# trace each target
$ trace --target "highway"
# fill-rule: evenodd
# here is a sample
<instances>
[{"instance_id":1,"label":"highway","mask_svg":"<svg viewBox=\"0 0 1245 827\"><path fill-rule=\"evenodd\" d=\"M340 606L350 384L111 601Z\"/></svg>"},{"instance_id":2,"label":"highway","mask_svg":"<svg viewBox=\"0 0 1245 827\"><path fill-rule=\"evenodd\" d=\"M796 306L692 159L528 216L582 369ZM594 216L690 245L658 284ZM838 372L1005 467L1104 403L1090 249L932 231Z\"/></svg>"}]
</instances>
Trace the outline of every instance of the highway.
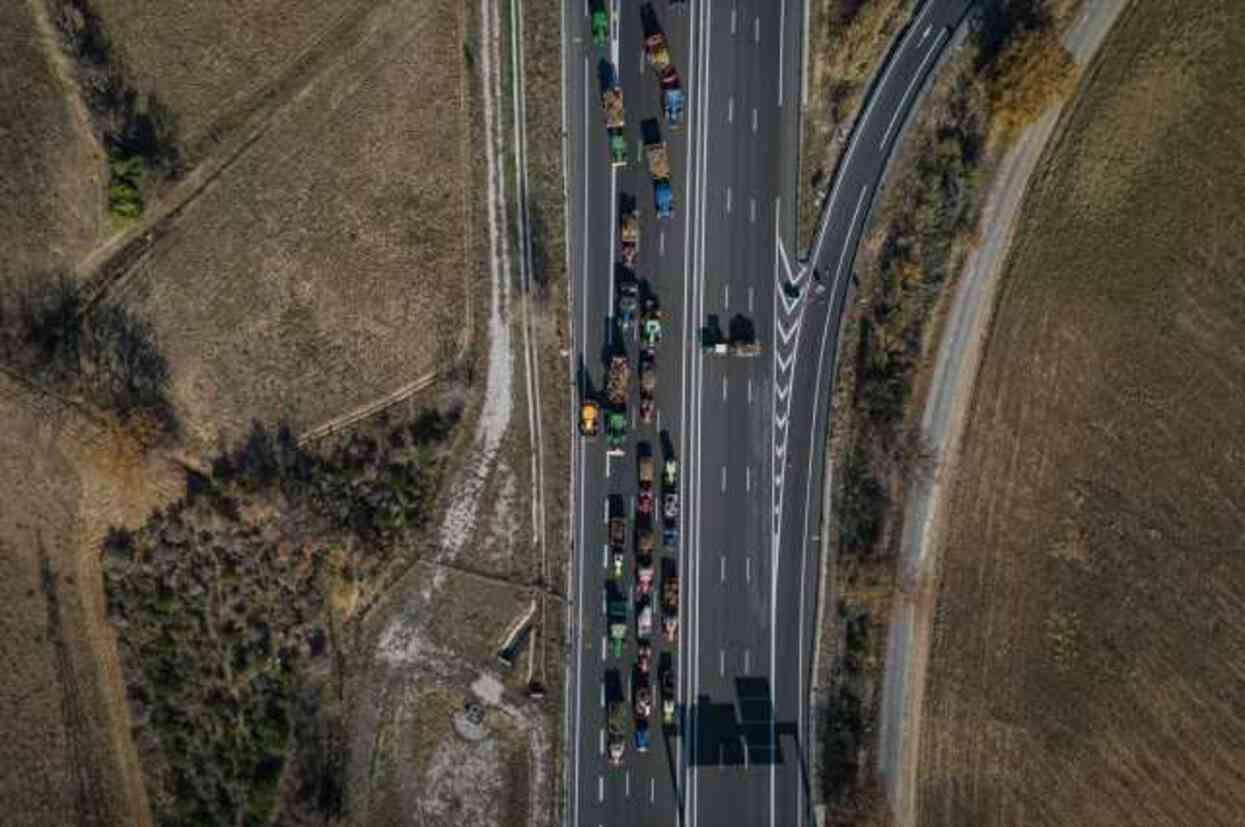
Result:
<instances>
[{"instance_id":1,"label":"highway","mask_svg":"<svg viewBox=\"0 0 1245 827\"><path fill-rule=\"evenodd\" d=\"M570 747L567 810L569 824L797 825L811 821L807 701L820 552L815 534L833 359L858 236L886 160L920 87L969 0L929 0L899 42L862 114L839 172L807 268L795 256L802 8L799 0L746 0L653 5L689 99L686 122L679 133L667 133L677 211L668 219L655 218L652 187L640 153L640 121L659 116L659 84L644 62L641 4L624 3L614 16L608 47L594 47L586 4L566 0L564 53L569 245L577 399L601 396L609 354L623 348L635 366L638 347L618 329L614 311L617 283L632 276L617 264L618 195L633 195L640 206L642 240L634 273L660 301L665 314L665 337L658 350L658 420L651 427L635 421L623 459L607 458L603 438L575 438L572 605L567 720ZM680 460L681 528L679 546L669 557L682 582L678 646L669 646L655 633L656 663L667 653L678 667L679 721L668 733L653 717L651 750L639 754L630 743L620 767L610 767L605 752L607 702L627 696L636 654L634 604L624 657L611 657L606 645L606 498L616 495L629 516L635 510L637 451ZM625 93L630 164L611 168L599 100L602 59L615 65ZM750 327L764 347L761 357L703 355L698 332L707 322L727 331ZM623 584L629 592L634 582L634 555L629 554Z\"/></svg>"}]
</instances>

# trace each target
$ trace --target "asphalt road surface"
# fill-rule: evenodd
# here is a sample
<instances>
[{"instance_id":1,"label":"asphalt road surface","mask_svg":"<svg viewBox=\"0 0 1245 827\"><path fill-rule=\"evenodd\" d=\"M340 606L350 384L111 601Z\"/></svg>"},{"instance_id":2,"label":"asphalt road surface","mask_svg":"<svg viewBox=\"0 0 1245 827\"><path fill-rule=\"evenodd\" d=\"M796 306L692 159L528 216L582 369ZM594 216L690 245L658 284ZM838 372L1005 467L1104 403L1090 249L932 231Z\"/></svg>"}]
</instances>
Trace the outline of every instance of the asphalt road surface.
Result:
<instances>
[{"instance_id":1,"label":"asphalt road surface","mask_svg":"<svg viewBox=\"0 0 1245 827\"><path fill-rule=\"evenodd\" d=\"M829 213L806 268L799 265L790 245L795 236L802 10L799 0L731 0L652 5L689 99L683 130L671 134L659 118L659 86L642 58L646 27L639 3L615 4L609 47L593 46L586 2L567 0L565 55L568 205L577 398L602 395L608 355L619 350L638 360L635 338L621 330L614 312L618 282L634 277L659 300L665 314L665 337L658 350L657 423L634 422L624 458L607 458L603 437L575 440L573 640L567 710L571 749L567 806L570 824L797 825L811 821L807 699L820 554L815 531L833 357L859 231L886 160L917 91L969 0L929 0L900 40L863 113L830 196ZM680 461L681 529L678 548L656 556L679 573L682 586L678 640L670 645L654 630L654 683L663 656L677 667L679 708L676 726L663 730L659 709L652 720L650 750L640 754L630 742L620 767L611 767L605 754L607 704L631 698L636 657L634 554L629 554L621 585L629 604L629 638L622 658L609 654L604 600L611 581L606 552L606 502L614 496L633 526L639 454ZM670 147L676 212L659 222L641 148L641 121L655 118ZM599 99L604 60L615 66L625 94L630 164L611 168ZM633 273L617 265L619 195L635 196L641 215L640 255ZM729 333L750 331L764 347L760 357L705 355L698 332L707 324ZM630 411L639 407L634 378Z\"/></svg>"}]
</instances>

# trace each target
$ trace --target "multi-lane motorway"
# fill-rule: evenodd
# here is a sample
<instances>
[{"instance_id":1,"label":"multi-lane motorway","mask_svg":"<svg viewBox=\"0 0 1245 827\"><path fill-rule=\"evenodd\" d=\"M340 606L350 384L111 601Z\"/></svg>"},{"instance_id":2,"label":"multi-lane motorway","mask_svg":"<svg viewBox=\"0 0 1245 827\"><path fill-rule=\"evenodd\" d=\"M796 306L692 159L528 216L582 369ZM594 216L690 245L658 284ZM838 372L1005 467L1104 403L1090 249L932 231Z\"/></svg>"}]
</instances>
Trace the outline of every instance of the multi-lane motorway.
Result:
<instances>
[{"instance_id":1,"label":"multi-lane motorway","mask_svg":"<svg viewBox=\"0 0 1245 827\"><path fill-rule=\"evenodd\" d=\"M648 426L634 419L624 458L607 458L603 439L576 439L574 453L574 560L567 720L570 745L567 812L569 824L797 825L811 821L807 699L820 554L815 528L820 515L822 455L838 328L861 224L905 115L970 0L928 0L901 39L871 94L832 188L828 212L806 267L799 264L791 244L796 234L802 8L800 0L728 0L652 5L689 98L686 121L679 132L665 131L656 76L644 63L641 4L614 0L608 46L593 45L587 2L566 0L564 53L569 245L577 394L598 397L605 384L607 354L623 350L636 365L637 343L620 330L615 313L618 282L634 276L661 301L666 334L658 350L657 421ZM667 654L678 669L678 725L665 731L656 712L647 753L629 746L620 767L612 767L605 754L607 705L630 687L636 656L634 602L627 648L619 659L609 653L604 600L609 579L605 507L612 496L632 515L637 491L636 457L645 450L680 460L682 514L679 544L668 557L682 581L679 637L673 646L655 632L656 664ZM640 122L656 118L671 151L675 214L658 221L642 152ZM605 61L618 74L625 96L630 164L611 168L599 100ZM724 330L749 324L765 348L760 358L703 355L698 331L714 321ZM618 266L618 204L621 195L635 197L641 209L640 253L633 272ZM634 555L629 555L624 587L634 583Z\"/></svg>"}]
</instances>

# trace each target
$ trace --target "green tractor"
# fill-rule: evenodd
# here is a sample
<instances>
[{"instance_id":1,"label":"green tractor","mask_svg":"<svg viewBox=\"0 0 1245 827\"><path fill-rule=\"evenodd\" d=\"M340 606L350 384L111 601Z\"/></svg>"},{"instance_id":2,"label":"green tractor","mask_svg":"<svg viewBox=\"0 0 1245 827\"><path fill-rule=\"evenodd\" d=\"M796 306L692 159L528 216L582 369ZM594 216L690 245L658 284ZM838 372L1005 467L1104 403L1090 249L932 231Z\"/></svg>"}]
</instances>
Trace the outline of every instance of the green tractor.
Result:
<instances>
[{"instance_id":1,"label":"green tractor","mask_svg":"<svg viewBox=\"0 0 1245 827\"><path fill-rule=\"evenodd\" d=\"M604 0L596 0L593 7L592 16L592 25L593 41L596 47L605 48L609 42L609 13Z\"/></svg>"},{"instance_id":2,"label":"green tractor","mask_svg":"<svg viewBox=\"0 0 1245 827\"><path fill-rule=\"evenodd\" d=\"M609 456L622 456L626 453L624 447L628 431L628 420L625 412L613 411L607 415L606 425L608 450Z\"/></svg>"}]
</instances>

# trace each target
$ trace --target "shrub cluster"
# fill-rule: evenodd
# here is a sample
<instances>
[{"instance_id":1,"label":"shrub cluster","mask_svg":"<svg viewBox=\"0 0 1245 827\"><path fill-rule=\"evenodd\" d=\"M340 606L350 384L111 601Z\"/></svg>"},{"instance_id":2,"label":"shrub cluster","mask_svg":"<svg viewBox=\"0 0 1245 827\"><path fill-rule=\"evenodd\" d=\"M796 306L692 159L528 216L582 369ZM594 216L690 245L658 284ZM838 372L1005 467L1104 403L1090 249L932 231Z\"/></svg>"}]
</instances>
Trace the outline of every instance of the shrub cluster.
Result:
<instances>
[{"instance_id":1,"label":"shrub cluster","mask_svg":"<svg viewBox=\"0 0 1245 827\"><path fill-rule=\"evenodd\" d=\"M0 357L6 365L35 382L52 387L63 394L82 397L99 408L115 414L123 425L136 427L144 434L175 433L178 426L169 392L170 370L150 325L118 304L102 304L86 314L81 289L73 278L63 273L29 278L25 284L14 284L12 297L0 307Z\"/></svg>"},{"instance_id":2,"label":"shrub cluster","mask_svg":"<svg viewBox=\"0 0 1245 827\"><path fill-rule=\"evenodd\" d=\"M393 428L384 440L355 435L323 454L302 450L286 427L274 432L257 425L242 446L217 458L209 476L191 475L185 497L134 532L114 529L104 543L103 555L108 614L117 630L132 717L157 823L165 825L266 824L279 812L287 822L338 817L345 804L343 709L337 690L349 622L331 609L337 591L378 580L406 538L427 520L444 454L443 443L457 416L431 410L409 425Z\"/></svg>"},{"instance_id":3,"label":"shrub cluster","mask_svg":"<svg viewBox=\"0 0 1245 827\"><path fill-rule=\"evenodd\" d=\"M64 49L73 62L78 82L98 137L108 155L110 177L108 190L110 210L120 218L134 218L142 214L144 204L141 187L144 178L153 180L180 175L182 165L174 114L153 94L141 94L126 78L99 17L87 0L58 0L54 5L54 19Z\"/></svg>"}]
</instances>

